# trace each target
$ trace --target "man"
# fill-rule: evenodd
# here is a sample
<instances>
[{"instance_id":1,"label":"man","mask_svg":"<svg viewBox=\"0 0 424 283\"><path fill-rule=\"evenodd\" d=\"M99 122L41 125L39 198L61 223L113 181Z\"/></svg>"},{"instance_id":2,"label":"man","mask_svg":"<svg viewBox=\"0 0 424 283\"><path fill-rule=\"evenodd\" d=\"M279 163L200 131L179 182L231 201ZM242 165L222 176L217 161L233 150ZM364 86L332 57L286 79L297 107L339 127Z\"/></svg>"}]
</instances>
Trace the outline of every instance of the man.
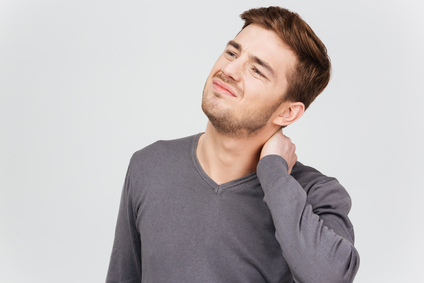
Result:
<instances>
[{"instance_id":1,"label":"man","mask_svg":"<svg viewBox=\"0 0 424 283\"><path fill-rule=\"evenodd\" d=\"M296 121L329 81L330 64L325 47L305 22L296 14L277 6L246 11L241 16L245 23L240 33L230 41L212 69L203 91L202 108L209 120L205 133L172 141L159 141L135 153L130 163L122 195L114 244L106 282L326 282L352 282L359 265L359 256L353 245L353 229L347 215L351 204L349 195L338 182L297 161L294 145L280 129Z\"/></svg>"}]
</instances>

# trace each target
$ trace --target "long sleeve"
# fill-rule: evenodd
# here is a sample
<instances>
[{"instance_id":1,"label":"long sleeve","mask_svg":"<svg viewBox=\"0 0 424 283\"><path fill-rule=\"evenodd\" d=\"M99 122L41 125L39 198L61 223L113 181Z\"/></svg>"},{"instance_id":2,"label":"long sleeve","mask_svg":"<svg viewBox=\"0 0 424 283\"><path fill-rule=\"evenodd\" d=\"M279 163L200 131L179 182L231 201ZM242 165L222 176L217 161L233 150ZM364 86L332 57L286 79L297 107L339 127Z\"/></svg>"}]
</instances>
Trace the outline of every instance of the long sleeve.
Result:
<instances>
[{"instance_id":1,"label":"long sleeve","mask_svg":"<svg viewBox=\"0 0 424 283\"><path fill-rule=\"evenodd\" d=\"M264 201L267 205L271 213L276 231L276 237L281 247L283 255L291 269L295 282L321 282L325 283L340 282L352 282L359 267L359 255L353 245L354 238L352 226L347 216L351 206L351 200L345 189L333 178L326 177L314 169L298 163L293 167L292 176L287 173L287 164L281 156L271 155L261 159L258 165L257 172L259 180L264 191Z\"/></svg>"},{"instance_id":2,"label":"long sleeve","mask_svg":"<svg viewBox=\"0 0 424 283\"><path fill-rule=\"evenodd\" d=\"M120 205L117 222L113 247L106 281L106 283L141 283L141 249L140 236L136 228L135 221L136 217L133 208L131 185L131 168L129 168L127 174L122 192Z\"/></svg>"}]
</instances>

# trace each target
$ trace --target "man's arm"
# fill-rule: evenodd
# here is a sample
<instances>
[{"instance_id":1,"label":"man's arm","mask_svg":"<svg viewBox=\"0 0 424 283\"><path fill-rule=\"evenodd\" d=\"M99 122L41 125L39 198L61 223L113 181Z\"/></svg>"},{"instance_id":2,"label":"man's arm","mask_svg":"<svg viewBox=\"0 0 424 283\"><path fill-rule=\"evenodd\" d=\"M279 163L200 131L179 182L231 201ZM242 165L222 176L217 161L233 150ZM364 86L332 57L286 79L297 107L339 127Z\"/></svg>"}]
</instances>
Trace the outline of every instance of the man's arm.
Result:
<instances>
[{"instance_id":1,"label":"man's arm","mask_svg":"<svg viewBox=\"0 0 424 283\"><path fill-rule=\"evenodd\" d=\"M353 230L347 215L350 208L350 199L346 191L335 179L327 177L312 169L305 166L305 172L298 172L302 165L294 167L294 173L300 175L303 187L289 173L296 162L295 147L290 140L279 131L264 145L257 171L260 182L265 194L264 199L271 212L276 230L276 237L280 244L284 258L287 260L295 280L299 282L352 282L359 266L359 256L353 245Z\"/></svg>"},{"instance_id":2,"label":"man's arm","mask_svg":"<svg viewBox=\"0 0 424 283\"><path fill-rule=\"evenodd\" d=\"M131 180L131 163L126 176L126 177L121 197L121 201L118 216L113 247L106 281L106 283L137 283L141 282L141 276L142 272L141 267L141 247L140 236L136 228L135 221L136 218L134 214L132 199Z\"/></svg>"}]
</instances>

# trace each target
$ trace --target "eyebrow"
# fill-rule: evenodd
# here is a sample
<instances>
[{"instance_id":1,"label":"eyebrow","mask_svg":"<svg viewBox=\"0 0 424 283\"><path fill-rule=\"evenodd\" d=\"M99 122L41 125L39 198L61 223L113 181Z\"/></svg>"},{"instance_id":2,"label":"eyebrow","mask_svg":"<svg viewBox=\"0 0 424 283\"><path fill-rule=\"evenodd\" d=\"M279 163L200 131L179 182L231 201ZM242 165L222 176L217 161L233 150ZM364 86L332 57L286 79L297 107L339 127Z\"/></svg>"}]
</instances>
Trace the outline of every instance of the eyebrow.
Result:
<instances>
[{"instance_id":1,"label":"eyebrow","mask_svg":"<svg viewBox=\"0 0 424 283\"><path fill-rule=\"evenodd\" d=\"M230 40L227 44L227 45L231 45L232 46L236 49L241 52L242 50L242 49L241 45L233 40Z\"/></svg>"},{"instance_id":2,"label":"eyebrow","mask_svg":"<svg viewBox=\"0 0 424 283\"><path fill-rule=\"evenodd\" d=\"M252 55L250 55L249 58L251 61L255 62L266 69L273 77L275 73L272 67L266 62L262 60L256 56ZM240 52L242 51L242 47L240 44L233 40L230 40L227 45L230 45Z\"/></svg>"}]
</instances>

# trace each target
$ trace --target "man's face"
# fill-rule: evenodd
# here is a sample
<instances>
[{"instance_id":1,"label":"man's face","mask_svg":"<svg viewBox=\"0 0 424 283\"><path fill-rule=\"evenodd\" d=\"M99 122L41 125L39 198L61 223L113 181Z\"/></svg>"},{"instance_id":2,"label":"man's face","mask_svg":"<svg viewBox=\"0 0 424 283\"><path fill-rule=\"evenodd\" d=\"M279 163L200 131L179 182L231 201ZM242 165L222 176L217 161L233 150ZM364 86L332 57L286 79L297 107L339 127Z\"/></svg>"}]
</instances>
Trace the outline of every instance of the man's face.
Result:
<instances>
[{"instance_id":1,"label":"man's face","mask_svg":"<svg viewBox=\"0 0 424 283\"><path fill-rule=\"evenodd\" d=\"M279 106L287 89L287 82L286 75L295 66L296 60L294 53L285 46L273 31L267 30L257 25L251 24L244 29L231 41L227 45L223 53L213 67L204 87L202 103L202 108L212 124L218 131L229 136L239 138L245 138L254 136L267 125L268 121L272 120L273 115Z\"/></svg>"}]
</instances>

